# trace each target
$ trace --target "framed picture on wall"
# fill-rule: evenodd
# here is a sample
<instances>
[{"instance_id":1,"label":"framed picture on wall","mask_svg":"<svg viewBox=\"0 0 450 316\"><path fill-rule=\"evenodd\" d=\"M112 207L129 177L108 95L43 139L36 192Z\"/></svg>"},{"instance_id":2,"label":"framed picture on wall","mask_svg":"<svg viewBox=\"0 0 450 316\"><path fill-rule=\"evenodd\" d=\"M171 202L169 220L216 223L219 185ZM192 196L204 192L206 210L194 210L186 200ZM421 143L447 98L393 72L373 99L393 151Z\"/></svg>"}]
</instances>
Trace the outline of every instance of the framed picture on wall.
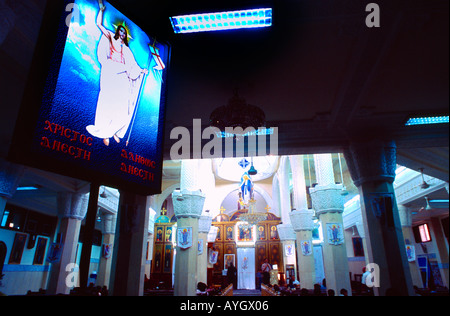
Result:
<instances>
[{"instance_id":1,"label":"framed picture on wall","mask_svg":"<svg viewBox=\"0 0 450 316\"><path fill-rule=\"evenodd\" d=\"M11 264L15 264L19 265L21 262L22 257L24 249L26 244L27 238L27 234L17 233L16 233L13 245L11 252L10 258L8 263Z\"/></svg>"},{"instance_id":2,"label":"framed picture on wall","mask_svg":"<svg viewBox=\"0 0 450 316\"><path fill-rule=\"evenodd\" d=\"M363 242L361 237L353 237L352 239L354 254L355 257L364 257L364 251Z\"/></svg>"},{"instance_id":3,"label":"framed picture on wall","mask_svg":"<svg viewBox=\"0 0 450 316\"><path fill-rule=\"evenodd\" d=\"M35 254L33 262L33 265L43 265L45 256L48 239L47 238L39 237L37 242Z\"/></svg>"},{"instance_id":4,"label":"framed picture on wall","mask_svg":"<svg viewBox=\"0 0 450 316\"><path fill-rule=\"evenodd\" d=\"M226 229L226 241L234 241L234 226L227 226Z\"/></svg>"},{"instance_id":5,"label":"framed picture on wall","mask_svg":"<svg viewBox=\"0 0 450 316\"><path fill-rule=\"evenodd\" d=\"M227 270L231 263L235 266L236 266L235 261L235 255L233 254L225 254L224 257L224 270Z\"/></svg>"}]
</instances>

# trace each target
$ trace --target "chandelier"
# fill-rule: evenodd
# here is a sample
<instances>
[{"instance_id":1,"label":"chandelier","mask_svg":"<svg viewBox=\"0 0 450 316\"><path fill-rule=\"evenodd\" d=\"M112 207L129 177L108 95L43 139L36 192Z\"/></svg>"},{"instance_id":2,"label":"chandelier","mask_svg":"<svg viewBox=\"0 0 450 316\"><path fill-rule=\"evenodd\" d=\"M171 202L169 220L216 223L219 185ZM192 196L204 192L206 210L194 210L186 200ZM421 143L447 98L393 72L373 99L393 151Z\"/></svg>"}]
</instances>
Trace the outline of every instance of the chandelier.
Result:
<instances>
[{"instance_id":1,"label":"chandelier","mask_svg":"<svg viewBox=\"0 0 450 316\"><path fill-rule=\"evenodd\" d=\"M236 89L234 96L231 98L226 106L222 106L214 110L210 116L210 125L219 128L222 132L227 127L233 128L240 127L244 130L250 127L257 129L266 126L266 119L265 114L259 107L248 104L244 98L240 97Z\"/></svg>"},{"instance_id":2,"label":"chandelier","mask_svg":"<svg viewBox=\"0 0 450 316\"><path fill-rule=\"evenodd\" d=\"M255 212L255 209L256 201L253 197L249 202L248 205L248 209L247 213L242 214L239 216L239 220L248 223L249 227L253 226L267 219L267 213L259 212Z\"/></svg>"}]
</instances>

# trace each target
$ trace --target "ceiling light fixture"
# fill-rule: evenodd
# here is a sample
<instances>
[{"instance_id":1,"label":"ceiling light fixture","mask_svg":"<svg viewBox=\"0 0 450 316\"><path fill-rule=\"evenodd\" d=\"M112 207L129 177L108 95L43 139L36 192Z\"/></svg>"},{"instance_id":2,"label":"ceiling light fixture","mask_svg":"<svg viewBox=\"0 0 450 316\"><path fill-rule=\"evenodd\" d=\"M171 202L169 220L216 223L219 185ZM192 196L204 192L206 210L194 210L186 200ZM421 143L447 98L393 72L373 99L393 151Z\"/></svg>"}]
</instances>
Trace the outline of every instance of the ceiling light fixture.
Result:
<instances>
[{"instance_id":1,"label":"ceiling light fixture","mask_svg":"<svg viewBox=\"0 0 450 316\"><path fill-rule=\"evenodd\" d=\"M100 197L105 199L109 197L108 196L106 193L106 189L107 188L103 187L103 191L100 195Z\"/></svg>"},{"instance_id":2,"label":"ceiling light fixture","mask_svg":"<svg viewBox=\"0 0 450 316\"><path fill-rule=\"evenodd\" d=\"M22 187L18 187L17 190L18 191L35 191L39 189L39 188L32 186L26 186Z\"/></svg>"},{"instance_id":3,"label":"ceiling light fixture","mask_svg":"<svg viewBox=\"0 0 450 316\"><path fill-rule=\"evenodd\" d=\"M186 15L175 16L170 18L171 23L175 33L188 33L214 31L230 30L234 29L253 28L270 27L272 24L272 8L262 8L260 9L235 11L231 11L211 13Z\"/></svg>"},{"instance_id":4,"label":"ceiling light fixture","mask_svg":"<svg viewBox=\"0 0 450 316\"><path fill-rule=\"evenodd\" d=\"M253 156L251 159L251 166L248 172L248 174L252 176L257 175L258 172L257 171L254 166L253 161Z\"/></svg>"},{"instance_id":5,"label":"ceiling light fixture","mask_svg":"<svg viewBox=\"0 0 450 316\"><path fill-rule=\"evenodd\" d=\"M431 117L418 117L410 118L405 125L408 126L427 125L438 124L442 124L449 123L449 116L435 116Z\"/></svg>"},{"instance_id":6,"label":"ceiling light fixture","mask_svg":"<svg viewBox=\"0 0 450 316\"><path fill-rule=\"evenodd\" d=\"M427 189L431 186L425 181L424 176L424 168L419 168L419 169L421 173L423 182L422 183L420 187L422 188L420 189Z\"/></svg>"}]
</instances>

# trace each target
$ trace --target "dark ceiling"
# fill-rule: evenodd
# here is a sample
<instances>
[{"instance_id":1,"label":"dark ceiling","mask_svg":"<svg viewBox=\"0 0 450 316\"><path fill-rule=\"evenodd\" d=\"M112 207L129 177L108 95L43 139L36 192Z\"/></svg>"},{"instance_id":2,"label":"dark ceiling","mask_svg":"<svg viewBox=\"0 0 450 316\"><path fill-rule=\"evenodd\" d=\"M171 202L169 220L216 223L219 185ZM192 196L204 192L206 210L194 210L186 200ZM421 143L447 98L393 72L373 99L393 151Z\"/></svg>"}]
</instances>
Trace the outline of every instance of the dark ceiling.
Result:
<instances>
[{"instance_id":1,"label":"dark ceiling","mask_svg":"<svg viewBox=\"0 0 450 316\"><path fill-rule=\"evenodd\" d=\"M404 127L404 122L411 115L449 114L449 2L445 0L377 0L381 13L381 28L367 28L365 21L367 16L366 5L372 1L349 0L207 1L171 1L109 0L112 4L127 15L150 35L170 43L172 47L166 119L165 158L169 159L169 149L175 141L169 139L170 131L176 126L191 127L193 119L201 119L206 127L213 109L226 104L236 90L250 104L258 106L265 112L268 125L279 128L279 154L298 154L341 151L355 138L374 138L395 139L399 148L399 161L414 169L425 166L427 173L448 182L448 125L423 128ZM272 28L195 34L173 34L168 17L179 14L209 12L220 10L246 9L273 6L273 24ZM13 85L26 77L27 62L19 61L17 55L32 51L35 29L40 22L32 13L43 10L43 0L8 2L18 13L24 5L31 12L20 16L22 25L16 26L0 48L2 54L7 53L9 60L2 60L2 84L8 67L19 66L4 88L21 95L23 88ZM2 120L7 128L2 129L1 139L8 143L17 109L12 108ZM18 104L20 97L7 96L8 104ZM12 44L18 48L5 47Z\"/></svg>"},{"instance_id":2,"label":"dark ceiling","mask_svg":"<svg viewBox=\"0 0 450 316\"><path fill-rule=\"evenodd\" d=\"M191 126L193 118L200 118L206 126L214 108L227 104L235 89L251 104L258 106L264 111L269 125L280 128L280 153L298 153L341 150L354 136L394 138L400 148L437 147L448 147L448 126L428 128L405 128L404 123L408 116L449 113L448 74L449 39L448 28L449 1L377 1L381 12L381 28L368 28L365 22L367 1L346 0L310 1L289 0L277 1L165 1L157 4L150 2L117 0L113 2L132 16L150 34L170 42L173 49L172 54L167 111L167 144L169 131L176 126ZM191 34L173 34L168 17L174 15L260 7L273 6L273 27L267 29Z\"/></svg>"}]
</instances>

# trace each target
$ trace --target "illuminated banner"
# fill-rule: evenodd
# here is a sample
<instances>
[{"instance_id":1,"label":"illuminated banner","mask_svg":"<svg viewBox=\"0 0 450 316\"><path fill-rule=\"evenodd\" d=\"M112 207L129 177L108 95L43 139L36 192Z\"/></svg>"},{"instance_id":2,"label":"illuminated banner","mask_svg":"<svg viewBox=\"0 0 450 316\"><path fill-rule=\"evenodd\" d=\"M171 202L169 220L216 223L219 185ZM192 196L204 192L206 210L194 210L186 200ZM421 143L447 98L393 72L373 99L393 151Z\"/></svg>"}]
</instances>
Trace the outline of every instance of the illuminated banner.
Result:
<instances>
[{"instance_id":1,"label":"illuminated banner","mask_svg":"<svg viewBox=\"0 0 450 316\"><path fill-rule=\"evenodd\" d=\"M161 189L162 157L162 138L166 82L170 51L169 46L150 37L135 24L105 0L76 0L71 2L66 2L64 19L60 20L56 49L53 56L36 118L34 133L28 152L17 143L13 145L14 160L66 175L102 183L143 194L159 193ZM22 155L32 155L32 162Z\"/></svg>"}]
</instances>

